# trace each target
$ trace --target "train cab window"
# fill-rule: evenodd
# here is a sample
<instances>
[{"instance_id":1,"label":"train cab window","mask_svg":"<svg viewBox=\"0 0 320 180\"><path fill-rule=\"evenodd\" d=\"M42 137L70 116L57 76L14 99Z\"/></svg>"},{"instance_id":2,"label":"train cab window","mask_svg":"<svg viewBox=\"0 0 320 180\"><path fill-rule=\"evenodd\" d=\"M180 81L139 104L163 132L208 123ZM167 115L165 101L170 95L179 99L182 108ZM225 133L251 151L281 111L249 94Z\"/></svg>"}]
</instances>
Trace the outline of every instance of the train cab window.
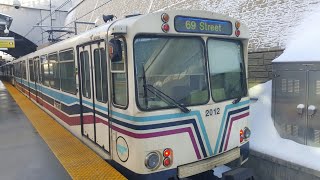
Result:
<instances>
[{"instance_id":1,"label":"train cab window","mask_svg":"<svg viewBox=\"0 0 320 180\"><path fill-rule=\"evenodd\" d=\"M50 68L49 70L49 65L47 55L42 55L41 57L40 55L41 66L41 70L42 84L49 87L50 85L49 79L50 80L49 76L50 72L49 73Z\"/></svg>"},{"instance_id":2,"label":"train cab window","mask_svg":"<svg viewBox=\"0 0 320 180\"><path fill-rule=\"evenodd\" d=\"M96 49L94 50L94 54L95 80L96 97L97 101L104 102L104 103L107 102L107 68L106 53L104 48L99 48L101 49Z\"/></svg>"},{"instance_id":3,"label":"train cab window","mask_svg":"<svg viewBox=\"0 0 320 180\"><path fill-rule=\"evenodd\" d=\"M60 67L61 86L61 90L67 92L74 94L76 94L76 80L74 56L74 51L72 50L68 50L59 53Z\"/></svg>"},{"instance_id":4,"label":"train cab window","mask_svg":"<svg viewBox=\"0 0 320 180\"><path fill-rule=\"evenodd\" d=\"M210 77L212 96L214 101L218 102L231 99L240 97L246 95L246 90L245 71L243 63L244 63L242 52L242 44L238 41L223 40L213 39L208 39L208 53L209 63Z\"/></svg>"},{"instance_id":5,"label":"train cab window","mask_svg":"<svg viewBox=\"0 0 320 180\"><path fill-rule=\"evenodd\" d=\"M59 64L58 57L57 53L52 53L54 54L49 54L48 57L49 65L48 63L49 71L49 77L48 75L50 86L56 89L60 89L60 68Z\"/></svg>"},{"instance_id":6,"label":"train cab window","mask_svg":"<svg viewBox=\"0 0 320 180\"><path fill-rule=\"evenodd\" d=\"M111 61L112 84L112 96L113 102L115 105L119 105L123 107L127 106L128 102L127 80L126 63L126 45L124 39L120 38L116 39L119 40L121 45L122 57L119 61Z\"/></svg>"},{"instance_id":7,"label":"train cab window","mask_svg":"<svg viewBox=\"0 0 320 180\"><path fill-rule=\"evenodd\" d=\"M152 110L177 107L176 104L179 104L183 106L188 106L204 104L209 101L209 91L206 72L205 59L205 48L203 40L201 38L193 37L156 37L142 36L136 38L134 42L134 57L136 73L135 76L137 92L137 104L141 110ZM177 103L170 103L169 97Z\"/></svg>"},{"instance_id":8,"label":"train cab window","mask_svg":"<svg viewBox=\"0 0 320 180\"><path fill-rule=\"evenodd\" d=\"M31 80L29 81L34 82L34 78L35 80L34 75L33 60L31 59L29 59L29 69L30 75L29 73L30 79Z\"/></svg>"},{"instance_id":9,"label":"train cab window","mask_svg":"<svg viewBox=\"0 0 320 180\"><path fill-rule=\"evenodd\" d=\"M91 85L90 76L90 72L89 59L89 55L88 51L84 51L80 53L81 69L81 71L82 93L83 96L90 99L91 97L91 88L90 83Z\"/></svg>"}]
</instances>

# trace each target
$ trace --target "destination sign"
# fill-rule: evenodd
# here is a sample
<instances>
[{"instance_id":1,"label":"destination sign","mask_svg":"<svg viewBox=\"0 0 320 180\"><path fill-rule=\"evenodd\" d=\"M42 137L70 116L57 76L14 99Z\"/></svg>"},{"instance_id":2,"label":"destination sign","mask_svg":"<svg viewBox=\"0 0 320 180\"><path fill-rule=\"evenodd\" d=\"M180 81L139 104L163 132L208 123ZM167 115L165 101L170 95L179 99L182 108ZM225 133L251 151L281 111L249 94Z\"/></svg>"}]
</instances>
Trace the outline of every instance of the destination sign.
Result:
<instances>
[{"instance_id":1,"label":"destination sign","mask_svg":"<svg viewBox=\"0 0 320 180\"><path fill-rule=\"evenodd\" d=\"M217 20L200 18L192 17L180 16L176 16L174 21L175 29L178 32L197 33L212 34L227 35L231 35L232 33L232 23L229 21Z\"/></svg>"}]
</instances>

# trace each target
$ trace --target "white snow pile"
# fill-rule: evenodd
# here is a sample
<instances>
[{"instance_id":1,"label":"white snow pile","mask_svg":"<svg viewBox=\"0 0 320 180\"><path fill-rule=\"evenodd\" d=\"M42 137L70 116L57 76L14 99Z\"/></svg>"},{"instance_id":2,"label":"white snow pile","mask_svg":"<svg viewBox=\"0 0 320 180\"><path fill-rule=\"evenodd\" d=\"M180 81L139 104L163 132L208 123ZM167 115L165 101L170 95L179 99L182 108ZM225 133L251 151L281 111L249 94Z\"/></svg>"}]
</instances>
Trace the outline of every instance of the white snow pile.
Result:
<instances>
[{"instance_id":1,"label":"white snow pile","mask_svg":"<svg viewBox=\"0 0 320 180\"><path fill-rule=\"evenodd\" d=\"M320 51L319 47L320 37L319 33L320 25L319 21L320 19L320 7L318 9L311 13L307 15L301 23L301 24L296 27L292 37L291 36L291 41L289 41L283 54L274 60L273 62L289 62L287 61L294 62L301 61L305 62L314 61L320 61Z\"/></svg>"},{"instance_id":2,"label":"white snow pile","mask_svg":"<svg viewBox=\"0 0 320 180\"><path fill-rule=\"evenodd\" d=\"M320 148L306 146L293 141L281 138L275 129L271 115L271 94L272 80L267 82L253 87L249 90L250 97L257 97L258 101L251 104L250 111L250 117L251 127L252 133L250 143L250 148L255 151L263 153L269 155L309 168L320 171Z\"/></svg>"}]
</instances>

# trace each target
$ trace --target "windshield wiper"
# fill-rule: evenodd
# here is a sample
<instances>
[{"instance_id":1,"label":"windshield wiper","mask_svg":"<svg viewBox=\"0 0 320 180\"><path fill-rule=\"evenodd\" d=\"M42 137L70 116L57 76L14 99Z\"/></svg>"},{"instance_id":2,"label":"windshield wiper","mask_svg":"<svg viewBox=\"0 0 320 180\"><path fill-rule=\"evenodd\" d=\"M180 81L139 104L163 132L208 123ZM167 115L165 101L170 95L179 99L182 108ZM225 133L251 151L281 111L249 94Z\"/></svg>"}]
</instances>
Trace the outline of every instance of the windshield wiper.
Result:
<instances>
[{"instance_id":1,"label":"windshield wiper","mask_svg":"<svg viewBox=\"0 0 320 180\"><path fill-rule=\"evenodd\" d=\"M152 93L158 97L162 99L168 103L172 104L179 108L182 112L187 113L188 113L191 111L183 105L179 103L175 100L169 96L153 86L154 85L147 84L143 84L144 88L148 90Z\"/></svg>"}]
</instances>

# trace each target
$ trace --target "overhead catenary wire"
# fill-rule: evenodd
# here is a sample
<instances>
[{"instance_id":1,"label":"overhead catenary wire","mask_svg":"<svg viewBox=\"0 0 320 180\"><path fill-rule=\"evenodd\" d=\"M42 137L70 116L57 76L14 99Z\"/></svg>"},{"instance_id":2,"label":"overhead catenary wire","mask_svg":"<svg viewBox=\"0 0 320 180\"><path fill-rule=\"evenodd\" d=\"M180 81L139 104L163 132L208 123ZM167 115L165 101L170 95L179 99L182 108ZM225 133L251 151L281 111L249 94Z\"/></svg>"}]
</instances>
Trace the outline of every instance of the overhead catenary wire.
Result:
<instances>
[{"instance_id":1,"label":"overhead catenary wire","mask_svg":"<svg viewBox=\"0 0 320 180\"><path fill-rule=\"evenodd\" d=\"M61 28L59 29L62 29L70 25L76 21L77 21L82 18L86 16L96 10L102 7L108 3L112 1L113 0L109 0L99 6L82 15L78 17L74 20L69 23L68 24ZM50 36L46 36L46 37L36 42L38 43L44 39L49 37ZM66 33L58 37L59 38L64 36L70 33Z\"/></svg>"},{"instance_id":2,"label":"overhead catenary wire","mask_svg":"<svg viewBox=\"0 0 320 180\"><path fill-rule=\"evenodd\" d=\"M59 10L69 3L70 2L72 1L70 0L66 0L65 2L60 5L60 6L55 9L56 10L51 11L51 8L50 11L49 15L46 16L38 22L37 21L36 25L42 24L41 23L53 15ZM36 27L32 27L24 36L25 37L27 37L35 28Z\"/></svg>"}]
</instances>

